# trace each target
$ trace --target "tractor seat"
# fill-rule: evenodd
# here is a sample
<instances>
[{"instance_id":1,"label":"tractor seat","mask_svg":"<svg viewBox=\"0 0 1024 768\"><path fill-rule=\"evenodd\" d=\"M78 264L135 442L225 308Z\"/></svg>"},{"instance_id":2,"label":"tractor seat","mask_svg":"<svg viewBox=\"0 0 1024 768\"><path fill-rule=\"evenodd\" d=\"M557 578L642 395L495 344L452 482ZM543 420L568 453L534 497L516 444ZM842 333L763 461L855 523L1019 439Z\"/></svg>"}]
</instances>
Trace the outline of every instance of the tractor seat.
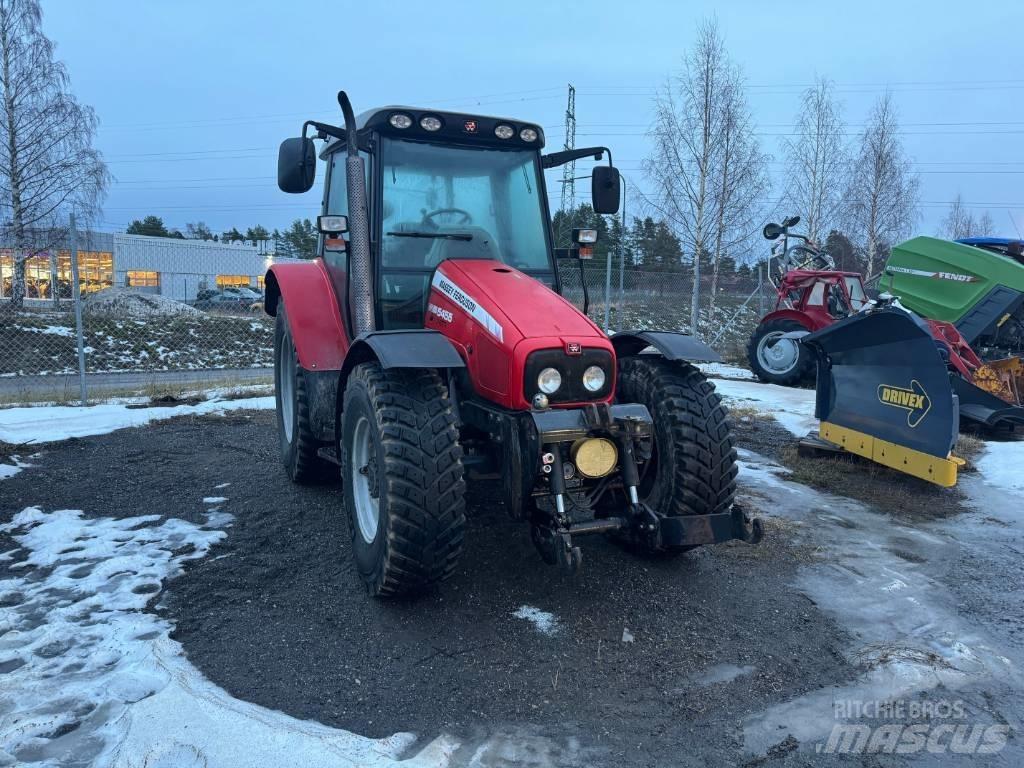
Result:
<instances>
[{"instance_id":1,"label":"tractor seat","mask_svg":"<svg viewBox=\"0 0 1024 768\"><path fill-rule=\"evenodd\" d=\"M498 247L491 233L482 227L470 226L443 225L438 228L438 233L445 233L471 235L472 240L437 239L433 241L430 251L427 255L426 266L431 268L435 267L446 259L486 259L501 260Z\"/></svg>"}]
</instances>

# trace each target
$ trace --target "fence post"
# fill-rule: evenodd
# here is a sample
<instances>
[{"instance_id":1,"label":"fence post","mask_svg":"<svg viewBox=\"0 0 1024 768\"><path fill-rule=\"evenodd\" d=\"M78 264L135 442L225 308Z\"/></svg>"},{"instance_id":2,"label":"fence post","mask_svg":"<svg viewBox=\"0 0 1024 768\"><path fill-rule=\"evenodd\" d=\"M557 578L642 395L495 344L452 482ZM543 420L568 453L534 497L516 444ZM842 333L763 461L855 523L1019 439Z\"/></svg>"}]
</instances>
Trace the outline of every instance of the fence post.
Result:
<instances>
[{"instance_id":1,"label":"fence post","mask_svg":"<svg viewBox=\"0 0 1024 768\"><path fill-rule=\"evenodd\" d=\"M605 303L604 310L604 330L608 333L609 327L610 299L612 259L611 249L608 248L606 258L606 267L604 299Z\"/></svg>"},{"instance_id":2,"label":"fence post","mask_svg":"<svg viewBox=\"0 0 1024 768\"><path fill-rule=\"evenodd\" d=\"M87 389L85 372L84 341L78 259L77 234L74 213L69 216L70 224L70 241L72 280L72 291L75 314L76 336L80 389L80 399L82 407L87 405Z\"/></svg>"},{"instance_id":3,"label":"fence post","mask_svg":"<svg viewBox=\"0 0 1024 768\"><path fill-rule=\"evenodd\" d=\"M764 317L766 309L765 307L764 284L763 271L764 267L762 262L758 262L758 284L759 306L759 317Z\"/></svg>"}]
</instances>

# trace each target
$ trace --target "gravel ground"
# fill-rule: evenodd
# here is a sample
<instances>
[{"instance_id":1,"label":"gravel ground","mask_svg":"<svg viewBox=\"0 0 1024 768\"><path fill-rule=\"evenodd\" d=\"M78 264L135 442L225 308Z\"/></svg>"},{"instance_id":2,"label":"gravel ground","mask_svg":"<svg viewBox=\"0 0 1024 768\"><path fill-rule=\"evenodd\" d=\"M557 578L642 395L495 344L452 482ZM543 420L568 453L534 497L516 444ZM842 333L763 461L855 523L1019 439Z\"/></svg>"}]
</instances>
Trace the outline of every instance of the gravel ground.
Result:
<instances>
[{"instance_id":1,"label":"gravel ground","mask_svg":"<svg viewBox=\"0 0 1024 768\"><path fill-rule=\"evenodd\" d=\"M381 602L368 599L353 572L339 487L291 487L279 467L272 412L238 412L222 417L191 417L46 447L32 468L2 482L0 521L29 505L124 517L156 513L201 523L209 506L202 498L226 496L223 509L235 516L227 537L153 598L152 609L172 620L187 656L206 676L240 699L373 737L409 730L421 737L410 753L440 734L450 734L464 743L454 762L469 765L475 744L506 740L517 760L486 765L823 765L826 761L780 732L775 748L756 758L743 749L744 720L821 688L848 683L865 670L848 660L851 637L795 586L798 568L818 557L792 522L769 516L767 537L760 547L732 544L698 550L674 559L641 560L596 537L584 540L584 569L574 577L540 563L524 525L508 520L499 502L477 486L470 500L466 548L457 573L440 590L416 601ZM768 452L785 437L772 424L737 431L747 448ZM901 756L865 755L834 758L837 765L904 765ZM517 614L524 606L551 614L554 632L548 634ZM742 499L750 512L771 513L770 500L753 496Z\"/></svg>"},{"instance_id":2,"label":"gravel ground","mask_svg":"<svg viewBox=\"0 0 1024 768\"><path fill-rule=\"evenodd\" d=\"M204 496L226 495L225 510L236 516L225 541L171 584L158 601L190 658L208 677L239 698L374 737L410 729L426 740L444 732L471 742L499 734L544 745L547 762L629 765L732 762L741 759L741 718L775 703L857 674L842 655L844 635L789 583L805 554L779 523L771 524L767 543L758 548L730 544L666 560L641 560L596 537L584 542L584 569L574 577L540 563L524 526L507 519L499 501L477 492L471 500L466 550L457 573L441 590L418 601L381 603L367 598L352 571L338 487L297 488L286 484L278 463L272 413L254 412L214 418L186 418L52 446L34 462L37 468L3 481L2 518L27 506L84 509L87 515L129 516L154 513L201 521ZM524 604L552 614L557 628L550 636L515 614Z\"/></svg>"}]
</instances>

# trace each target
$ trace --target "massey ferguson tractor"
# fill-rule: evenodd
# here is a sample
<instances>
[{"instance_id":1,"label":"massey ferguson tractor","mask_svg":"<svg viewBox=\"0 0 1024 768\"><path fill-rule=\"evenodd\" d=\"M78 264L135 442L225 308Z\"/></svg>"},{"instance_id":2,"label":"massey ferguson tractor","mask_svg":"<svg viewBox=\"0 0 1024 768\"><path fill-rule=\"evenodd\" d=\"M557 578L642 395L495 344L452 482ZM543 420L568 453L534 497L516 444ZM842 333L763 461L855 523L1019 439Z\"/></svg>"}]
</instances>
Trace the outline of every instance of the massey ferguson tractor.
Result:
<instances>
[{"instance_id":1,"label":"massey ferguson tractor","mask_svg":"<svg viewBox=\"0 0 1024 768\"><path fill-rule=\"evenodd\" d=\"M604 215L619 210L620 178L605 147L542 154L543 130L528 122L407 107L384 107L355 116L345 92L338 93L344 126L309 121L279 148L278 185L285 192L304 193L314 185L317 156L313 138L325 141L319 154L326 168L318 258L304 263L275 264L266 275L266 311L275 318L275 383L281 455L290 480L304 484L341 471L356 569L372 596L392 596L421 590L452 575L464 542L466 479L487 481L498 490L509 514L526 522L544 561L575 569L582 559L575 537L601 532L644 554L669 553L733 539L758 540L762 527L733 505L736 488L736 455L725 410L712 386L692 363L720 359L709 347L686 335L638 330L610 337L561 296L543 170L585 157L610 160L592 171L593 207ZM592 247L595 231L575 231L571 258Z\"/></svg>"}]
</instances>

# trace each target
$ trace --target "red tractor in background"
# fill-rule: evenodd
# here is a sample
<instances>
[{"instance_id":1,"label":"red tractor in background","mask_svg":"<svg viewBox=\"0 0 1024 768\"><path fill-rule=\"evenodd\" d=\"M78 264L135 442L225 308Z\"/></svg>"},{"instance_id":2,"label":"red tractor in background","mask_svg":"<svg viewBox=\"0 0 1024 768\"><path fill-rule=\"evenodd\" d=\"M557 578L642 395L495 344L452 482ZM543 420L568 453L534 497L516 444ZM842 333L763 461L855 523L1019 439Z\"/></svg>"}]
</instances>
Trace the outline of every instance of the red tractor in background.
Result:
<instances>
[{"instance_id":1,"label":"red tractor in background","mask_svg":"<svg viewBox=\"0 0 1024 768\"><path fill-rule=\"evenodd\" d=\"M643 553L677 552L730 539L758 540L762 529L734 506L737 468L730 427L718 395L692 362L720 359L709 347L686 335L638 330L609 336L560 295L543 170L580 158L609 156L609 164L592 170L594 211L609 215L619 208L620 182L607 148L575 149L543 155L543 129L525 121L406 107L384 107L355 116L345 92L338 93L344 127L308 120L300 137L284 140L279 151L278 186L287 193L306 193L314 184L317 155L310 129L325 143L320 155L326 166L318 259L272 266L266 277L266 311L275 318L275 383L280 450L289 479L301 483L336 474L340 464L355 567L371 595L386 596L419 591L451 575L464 543L466 478L492 482L510 515L526 521L543 560L575 569L582 558L575 536L604 533ZM576 231L570 257L594 243L596 231Z\"/></svg>"},{"instance_id":2,"label":"red tractor in background","mask_svg":"<svg viewBox=\"0 0 1024 768\"><path fill-rule=\"evenodd\" d=\"M772 253L781 275L776 286L777 296L774 310L764 316L748 342L747 353L752 370L762 381L787 386L796 386L815 382L815 357L813 352L799 343L802 337L827 326L862 309L868 301L861 274L854 272L835 271L832 260L803 235L789 232L789 228L800 222L800 216L794 216L784 220L782 224L768 223L763 230L764 238L778 242ZM803 242L793 245L788 244L791 237Z\"/></svg>"}]
</instances>

